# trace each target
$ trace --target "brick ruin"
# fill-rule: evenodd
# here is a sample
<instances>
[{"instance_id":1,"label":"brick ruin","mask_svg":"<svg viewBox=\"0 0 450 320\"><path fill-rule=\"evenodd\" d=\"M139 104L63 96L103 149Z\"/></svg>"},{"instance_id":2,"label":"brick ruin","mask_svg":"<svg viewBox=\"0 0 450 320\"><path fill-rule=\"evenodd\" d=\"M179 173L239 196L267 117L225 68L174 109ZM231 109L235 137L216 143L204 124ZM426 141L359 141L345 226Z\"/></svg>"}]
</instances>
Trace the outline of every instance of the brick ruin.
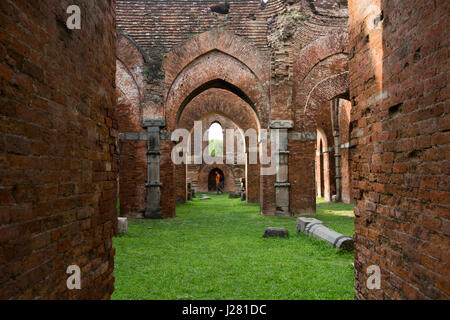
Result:
<instances>
[{"instance_id":1,"label":"brick ruin","mask_svg":"<svg viewBox=\"0 0 450 320\"><path fill-rule=\"evenodd\" d=\"M347 8L342 1L254 1L227 1L226 14L213 8L221 5L222 1L203 1L194 6L188 1L117 1L117 61L118 69L117 86L120 105L117 116L120 133L145 132L141 122L147 119L163 119L165 126L161 128L161 147L170 150L174 143L163 139L176 129L191 129L194 121L198 121L211 113L219 113L234 121L241 130L253 129L260 133L264 130L286 132L287 151L279 156L281 161L286 161L283 177L275 175L259 175L261 164L246 164L248 201L261 203L261 213L265 215L296 215L315 214L316 191L314 169L318 129L326 131L330 146L326 151L325 196L329 201L336 192L334 133L346 132L348 137L350 118L340 116L339 107L334 110L336 120L332 123L330 100L349 100L348 63ZM146 185L147 148L144 142L125 138L120 141L120 196L123 214L131 217L144 216L147 208L144 204L152 186ZM167 218L175 216L175 202L185 202L186 175L193 179L203 176L185 172L187 168L173 167L161 161L160 180L153 185L160 185L160 215ZM344 158L345 202L351 202L348 174L348 158ZM338 146L342 150L350 146L347 141ZM193 181L204 189L204 181ZM303 103L303 108L292 108L297 103ZM182 26L173 28L182 21Z\"/></svg>"},{"instance_id":2,"label":"brick ruin","mask_svg":"<svg viewBox=\"0 0 450 320\"><path fill-rule=\"evenodd\" d=\"M413 7L405 1L367 1L367 6L361 8L357 1L349 1L350 20L349 27L352 57L349 61L351 102L351 151L354 197L357 205L355 209L355 265L356 273L355 292L356 298L405 299L450 299L449 265L450 253L449 167L450 163L449 79L448 75L449 49L448 25L449 3L445 1L417 1ZM371 265L379 265L382 276L382 290L368 290L366 286L366 268Z\"/></svg>"},{"instance_id":3,"label":"brick ruin","mask_svg":"<svg viewBox=\"0 0 450 320\"><path fill-rule=\"evenodd\" d=\"M260 203L262 215L298 216L316 214L316 196L355 204L355 299L448 299L450 295L449 274L449 204L448 27L449 5L444 1L417 1L414 6L399 0L268 0L245 0L160 1L156 0L76 1L83 15L81 31L66 28L68 1L32 1L5 0L0 3L0 299L32 298L108 299L114 289L112 237L117 233L116 204L119 196L121 215L133 218L174 218L177 202L187 201L187 181L194 181L199 191L207 191L210 172L218 167L225 175L225 191L234 191L239 178L246 178L246 201ZM177 129L194 130L194 121L200 121L204 129L218 121L223 129L256 130L260 147L278 133L283 148L275 155L279 161L276 174L260 175L266 164L218 165L175 165L170 157L175 144L170 135ZM67 265L80 265L82 274L82 291L66 289ZM378 291L367 289L367 268L374 264L381 268L382 286ZM249 157L249 140L245 140L244 153Z\"/></svg>"},{"instance_id":4,"label":"brick ruin","mask_svg":"<svg viewBox=\"0 0 450 320\"><path fill-rule=\"evenodd\" d=\"M117 214L115 208L117 197L117 157L115 142L118 133L117 124L112 117L115 104L115 35L113 2L87 0L77 1L81 9L89 13L81 30L69 30L66 26L68 1L2 1L0 5L0 239L0 299L108 299L114 288L114 249L111 242L117 228ZM66 285L68 265L78 265L81 269L81 290L68 290Z\"/></svg>"}]
</instances>

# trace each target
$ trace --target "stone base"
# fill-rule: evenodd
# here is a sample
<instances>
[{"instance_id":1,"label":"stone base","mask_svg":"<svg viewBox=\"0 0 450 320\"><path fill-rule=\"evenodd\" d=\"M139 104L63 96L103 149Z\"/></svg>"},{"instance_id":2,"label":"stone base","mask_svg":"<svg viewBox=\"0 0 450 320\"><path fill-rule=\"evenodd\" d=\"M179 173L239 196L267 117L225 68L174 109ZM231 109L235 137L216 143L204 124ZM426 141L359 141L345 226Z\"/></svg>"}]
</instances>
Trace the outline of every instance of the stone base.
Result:
<instances>
[{"instance_id":1,"label":"stone base","mask_svg":"<svg viewBox=\"0 0 450 320\"><path fill-rule=\"evenodd\" d=\"M288 233L287 229L284 228L270 227L266 229L264 234L263 237L266 238L271 237L288 238Z\"/></svg>"},{"instance_id":2,"label":"stone base","mask_svg":"<svg viewBox=\"0 0 450 320\"><path fill-rule=\"evenodd\" d=\"M144 218L147 219L161 219L163 218L161 213L160 211L154 212L146 211L144 215Z\"/></svg>"},{"instance_id":3,"label":"stone base","mask_svg":"<svg viewBox=\"0 0 450 320\"><path fill-rule=\"evenodd\" d=\"M275 214L275 216L286 217L290 217L291 215L292 214L288 211L276 211Z\"/></svg>"},{"instance_id":4,"label":"stone base","mask_svg":"<svg viewBox=\"0 0 450 320\"><path fill-rule=\"evenodd\" d=\"M118 220L118 234L126 234L127 232L128 222L126 217L119 217Z\"/></svg>"}]
</instances>

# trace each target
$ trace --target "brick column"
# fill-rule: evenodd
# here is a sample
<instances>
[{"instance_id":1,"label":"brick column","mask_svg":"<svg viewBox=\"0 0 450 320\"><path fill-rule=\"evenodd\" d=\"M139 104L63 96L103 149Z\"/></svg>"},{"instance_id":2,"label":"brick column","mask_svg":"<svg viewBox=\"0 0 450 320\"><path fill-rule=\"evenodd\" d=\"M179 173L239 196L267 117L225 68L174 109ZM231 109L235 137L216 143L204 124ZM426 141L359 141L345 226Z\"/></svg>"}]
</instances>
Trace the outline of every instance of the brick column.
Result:
<instances>
[{"instance_id":1,"label":"brick column","mask_svg":"<svg viewBox=\"0 0 450 320\"><path fill-rule=\"evenodd\" d=\"M308 131L296 132L290 131L288 137L290 154L289 158L290 166L289 164L290 191L291 195L290 200L290 213L295 216L312 215L316 215L316 203L315 168L315 154L317 146L317 135L315 131Z\"/></svg>"},{"instance_id":2,"label":"brick column","mask_svg":"<svg viewBox=\"0 0 450 320\"><path fill-rule=\"evenodd\" d=\"M276 176L274 171L272 174L271 170L272 164L267 164L261 161L260 166L260 201L261 215L274 215L276 210L275 199L274 185L276 181ZM260 162L264 153L266 157L271 157L271 145L269 140L270 134L265 130L261 132L259 138L259 148Z\"/></svg>"},{"instance_id":3,"label":"brick column","mask_svg":"<svg viewBox=\"0 0 450 320\"><path fill-rule=\"evenodd\" d=\"M146 209L144 217L148 219L161 219L162 217L160 206L161 190L162 185L160 181L160 160L161 152L160 131L162 127L165 127L165 119L144 119L142 126L147 129L148 146L147 157L147 180L146 189L147 193L146 198Z\"/></svg>"},{"instance_id":4,"label":"brick column","mask_svg":"<svg viewBox=\"0 0 450 320\"><path fill-rule=\"evenodd\" d=\"M280 216L290 216L289 203L290 193L290 189L288 164L289 160L288 141L288 129L293 128L293 121L287 120L272 120L270 122L271 134L274 134L276 138L276 143L278 147L276 150L272 150L272 152L276 152L276 166L275 198L276 208L275 215Z\"/></svg>"}]
</instances>

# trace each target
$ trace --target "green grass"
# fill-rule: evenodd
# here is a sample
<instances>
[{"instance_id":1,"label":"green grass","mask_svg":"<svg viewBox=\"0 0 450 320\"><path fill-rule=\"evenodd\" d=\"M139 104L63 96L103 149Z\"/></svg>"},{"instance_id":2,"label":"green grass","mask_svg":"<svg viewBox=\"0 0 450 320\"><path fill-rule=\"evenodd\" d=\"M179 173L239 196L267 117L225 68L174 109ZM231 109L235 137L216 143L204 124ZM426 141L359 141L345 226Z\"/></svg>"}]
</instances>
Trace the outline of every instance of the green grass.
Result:
<instances>
[{"instance_id":1,"label":"green grass","mask_svg":"<svg viewBox=\"0 0 450 320\"><path fill-rule=\"evenodd\" d=\"M353 236L354 228L354 215L353 211L354 205L349 204L339 203L325 202L324 198L317 198L316 202L317 204L317 216L316 218L324 222L325 225L334 230L343 234Z\"/></svg>"},{"instance_id":2,"label":"green grass","mask_svg":"<svg viewBox=\"0 0 450 320\"><path fill-rule=\"evenodd\" d=\"M267 217L259 215L259 206L245 203L237 199L228 199L226 195L210 195L213 200L200 200L196 198L191 202L177 206L177 218L168 220L135 220L129 222L128 234L114 238L116 287L112 299L286 299L353 299L353 253L340 253L328 244L302 234L295 234L295 217L289 218ZM340 232L353 235L352 206L340 204L328 204L318 200L318 218L324 221L326 225ZM289 239L262 238L265 229L270 226L288 228L290 235Z\"/></svg>"}]
</instances>

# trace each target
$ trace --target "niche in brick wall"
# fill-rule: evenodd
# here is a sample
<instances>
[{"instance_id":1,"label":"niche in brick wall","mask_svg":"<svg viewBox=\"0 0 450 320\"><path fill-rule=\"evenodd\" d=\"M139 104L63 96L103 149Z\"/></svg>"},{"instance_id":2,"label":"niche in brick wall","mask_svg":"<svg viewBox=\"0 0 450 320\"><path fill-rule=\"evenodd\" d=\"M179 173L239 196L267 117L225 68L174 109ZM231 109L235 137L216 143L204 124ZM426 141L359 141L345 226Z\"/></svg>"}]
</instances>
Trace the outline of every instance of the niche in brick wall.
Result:
<instances>
[{"instance_id":1,"label":"niche in brick wall","mask_svg":"<svg viewBox=\"0 0 450 320\"><path fill-rule=\"evenodd\" d=\"M229 13L230 8L230 4L228 2L224 2L226 3L223 3L216 5L210 7L211 11L219 14L223 14L224 15Z\"/></svg>"}]
</instances>

